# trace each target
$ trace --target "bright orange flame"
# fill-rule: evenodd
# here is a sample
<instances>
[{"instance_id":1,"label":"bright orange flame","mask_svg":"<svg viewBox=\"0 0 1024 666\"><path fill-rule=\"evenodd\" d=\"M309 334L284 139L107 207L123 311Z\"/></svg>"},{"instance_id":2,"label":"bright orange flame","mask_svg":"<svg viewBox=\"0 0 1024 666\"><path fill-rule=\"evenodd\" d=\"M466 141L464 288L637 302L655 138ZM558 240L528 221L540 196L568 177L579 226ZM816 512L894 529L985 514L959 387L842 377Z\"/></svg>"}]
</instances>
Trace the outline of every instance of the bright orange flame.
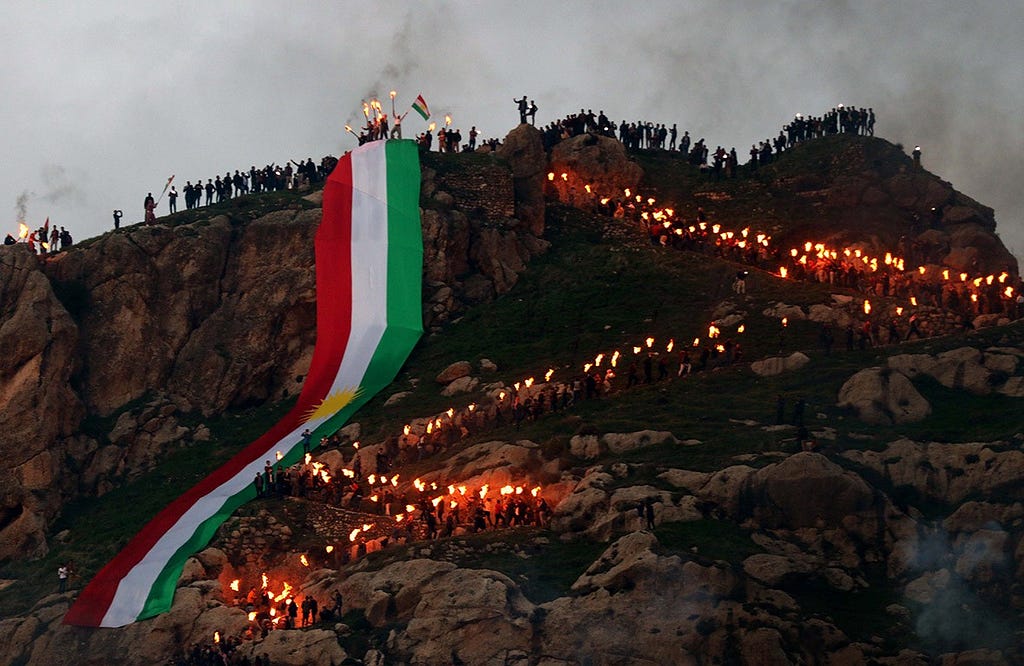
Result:
<instances>
[{"instance_id":1,"label":"bright orange flame","mask_svg":"<svg viewBox=\"0 0 1024 666\"><path fill-rule=\"evenodd\" d=\"M944 280L949 280L949 270L945 268L942 272L942 273Z\"/></svg>"},{"instance_id":2,"label":"bright orange flame","mask_svg":"<svg viewBox=\"0 0 1024 666\"><path fill-rule=\"evenodd\" d=\"M535 497L537 497L541 489L539 486L538 487L534 487L531 491L531 495Z\"/></svg>"},{"instance_id":3,"label":"bright orange flame","mask_svg":"<svg viewBox=\"0 0 1024 666\"><path fill-rule=\"evenodd\" d=\"M395 521L398 522L402 522L403 519L404 521L405 515L403 514L396 514L395 517Z\"/></svg>"},{"instance_id":4,"label":"bright orange flame","mask_svg":"<svg viewBox=\"0 0 1024 666\"><path fill-rule=\"evenodd\" d=\"M866 314L870 314L871 310L871 304L869 300L865 299L863 306L864 313Z\"/></svg>"},{"instance_id":5,"label":"bright orange flame","mask_svg":"<svg viewBox=\"0 0 1024 666\"><path fill-rule=\"evenodd\" d=\"M395 90L391 90L389 94L391 99L393 100L396 96L396 94L397 94Z\"/></svg>"},{"instance_id":6,"label":"bright orange flame","mask_svg":"<svg viewBox=\"0 0 1024 666\"><path fill-rule=\"evenodd\" d=\"M786 278L788 273L788 269L785 267L780 267L779 269L779 273L780 277L785 278Z\"/></svg>"},{"instance_id":7,"label":"bright orange flame","mask_svg":"<svg viewBox=\"0 0 1024 666\"><path fill-rule=\"evenodd\" d=\"M545 382L549 382L551 378L554 373L554 369L549 369L545 374L544 378Z\"/></svg>"},{"instance_id":8,"label":"bright orange flame","mask_svg":"<svg viewBox=\"0 0 1024 666\"><path fill-rule=\"evenodd\" d=\"M900 316L902 315L904 309L900 306L897 306L895 310L897 315Z\"/></svg>"},{"instance_id":9,"label":"bright orange flame","mask_svg":"<svg viewBox=\"0 0 1024 666\"><path fill-rule=\"evenodd\" d=\"M479 491L479 496L481 500L484 499L487 494L489 489L489 485L488 484L484 484Z\"/></svg>"},{"instance_id":10,"label":"bright orange flame","mask_svg":"<svg viewBox=\"0 0 1024 666\"><path fill-rule=\"evenodd\" d=\"M248 621L252 622L255 621L257 614L255 611L252 611L248 613Z\"/></svg>"},{"instance_id":11,"label":"bright orange flame","mask_svg":"<svg viewBox=\"0 0 1024 666\"><path fill-rule=\"evenodd\" d=\"M465 496L465 495L467 491L467 487L465 485L461 485L457 488L458 490L460 495Z\"/></svg>"},{"instance_id":12,"label":"bright orange flame","mask_svg":"<svg viewBox=\"0 0 1024 666\"><path fill-rule=\"evenodd\" d=\"M414 505L408 504L407 504L405 508L407 513L411 513L415 512L416 508Z\"/></svg>"},{"instance_id":13,"label":"bright orange flame","mask_svg":"<svg viewBox=\"0 0 1024 666\"><path fill-rule=\"evenodd\" d=\"M452 120L451 116L446 114L445 117L445 125L450 127Z\"/></svg>"},{"instance_id":14,"label":"bright orange flame","mask_svg":"<svg viewBox=\"0 0 1024 666\"><path fill-rule=\"evenodd\" d=\"M743 333L745 330L745 325L741 324L737 329L737 333Z\"/></svg>"},{"instance_id":15,"label":"bright orange flame","mask_svg":"<svg viewBox=\"0 0 1024 666\"><path fill-rule=\"evenodd\" d=\"M553 181L555 177L555 176L554 172L549 172L547 176L549 181Z\"/></svg>"},{"instance_id":16,"label":"bright orange flame","mask_svg":"<svg viewBox=\"0 0 1024 666\"><path fill-rule=\"evenodd\" d=\"M781 323L783 327L787 327L788 325L788 317L784 317L783 319L782 317Z\"/></svg>"},{"instance_id":17,"label":"bright orange flame","mask_svg":"<svg viewBox=\"0 0 1024 666\"><path fill-rule=\"evenodd\" d=\"M563 181L567 182L568 177L567 174L568 173L563 172L560 176Z\"/></svg>"},{"instance_id":18,"label":"bright orange flame","mask_svg":"<svg viewBox=\"0 0 1024 666\"><path fill-rule=\"evenodd\" d=\"M918 305L917 300L915 296L911 296L910 299L910 301L911 305L916 307Z\"/></svg>"},{"instance_id":19,"label":"bright orange flame","mask_svg":"<svg viewBox=\"0 0 1024 666\"><path fill-rule=\"evenodd\" d=\"M302 565L308 567L309 563L307 558L305 554L300 555L300 561Z\"/></svg>"},{"instance_id":20,"label":"bright orange flame","mask_svg":"<svg viewBox=\"0 0 1024 666\"><path fill-rule=\"evenodd\" d=\"M261 576L262 581L262 585L261 589L267 589L268 585L268 577L266 573L262 573Z\"/></svg>"},{"instance_id":21,"label":"bright orange flame","mask_svg":"<svg viewBox=\"0 0 1024 666\"><path fill-rule=\"evenodd\" d=\"M234 579L230 584L229 586L232 591L238 592L239 590L240 583L240 579Z\"/></svg>"},{"instance_id":22,"label":"bright orange flame","mask_svg":"<svg viewBox=\"0 0 1024 666\"><path fill-rule=\"evenodd\" d=\"M591 193L592 192L591 187L589 184L585 184L585 189L587 193Z\"/></svg>"},{"instance_id":23,"label":"bright orange flame","mask_svg":"<svg viewBox=\"0 0 1024 666\"><path fill-rule=\"evenodd\" d=\"M633 352L635 355L640 353L642 351L642 347L636 346L633 347Z\"/></svg>"},{"instance_id":24,"label":"bright orange flame","mask_svg":"<svg viewBox=\"0 0 1024 666\"><path fill-rule=\"evenodd\" d=\"M645 343L648 348L652 347L654 342L654 338L652 337L648 337L645 339Z\"/></svg>"},{"instance_id":25,"label":"bright orange flame","mask_svg":"<svg viewBox=\"0 0 1024 666\"><path fill-rule=\"evenodd\" d=\"M351 531L349 537L350 542L354 542L358 536L360 532L360 529L356 528Z\"/></svg>"},{"instance_id":26,"label":"bright orange flame","mask_svg":"<svg viewBox=\"0 0 1024 666\"><path fill-rule=\"evenodd\" d=\"M534 379L535 378L531 377L524 380L524 383L527 388L531 387L534 382Z\"/></svg>"},{"instance_id":27,"label":"bright orange flame","mask_svg":"<svg viewBox=\"0 0 1024 666\"><path fill-rule=\"evenodd\" d=\"M604 358L604 354L603 353L599 353L595 358L594 364L596 367L600 367L601 363L602 362Z\"/></svg>"},{"instance_id":28,"label":"bright orange flame","mask_svg":"<svg viewBox=\"0 0 1024 666\"><path fill-rule=\"evenodd\" d=\"M410 427L409 425L405 425L403 429L404 436L405 435L409 435L410 433Z\"/></svg>"},{"instance_id":29,"label":"bright orange flame","mask_svg":"<svg viewBox=\"0 0 1024 666\"><path fill-rule=\"evenodd\" d=\"M28 237L30 233L29 227L23 222L19 222L19 239L24 239Z\"/></svg>"},{"instance_id":30,"label":"bright orange flame","mask_svg":"<svg viewBox=\"0 0 1024 666\"><path fill-rule=\"evenodd\" d=\"M583 369L585 373L590 371L589 370L594 366L590 363L586 363L585 365L584 363Z\"/></svg>"},{"instance_id":31,"label":"bright orange flame","mask_svg":"<svg viewBox=\"0 0 1024 666\"><path fill-rule=\"evenodd\" d=\"M278 451L276 452L275 453L276 459L279 461L283 459L283 455L282 452Z\"/></svg>"},{"instance_id":32,"label":"bright orange flame","mask_svg":"<svg viewBox=\"0 0 1024 666\"><path fill-rule=\"evenodd\" d=\"M616 350L613 354L610 363L612 367L616 367L617 363L618 360L620 356L620 352Z\"/></svg>"},{"instance_id":33,"label":"bright orange flame","mask_svg":"<svg viewBox=\"0 0 1024 666\"><path fill-rule=\"evenodd\" d=\"M214 634L213 639L215 644L219 644L221 639L220 636L219 631L215 631Z\"/></svg>"},{"instance_id":34,"label":"bright orange flame","mask_svg":"<svg viewBox=\"0 0 1024 666\"><path fill-rule=\"evenodd\" d=\"M670 339L669 343L668 343L665 351L671 353L674 347L674 339Z\"/></svg>"},{"instance_id":35,"label":"bright orange flame","mask_svg":"<svg viewBox=\"0 0 1024 666\"><path fill-rule=\"evenodd\" d=\"M326 553L330 554L334 550L334 546L332 545L327 545L325 548Z\"/></svg>"}]
</instances>

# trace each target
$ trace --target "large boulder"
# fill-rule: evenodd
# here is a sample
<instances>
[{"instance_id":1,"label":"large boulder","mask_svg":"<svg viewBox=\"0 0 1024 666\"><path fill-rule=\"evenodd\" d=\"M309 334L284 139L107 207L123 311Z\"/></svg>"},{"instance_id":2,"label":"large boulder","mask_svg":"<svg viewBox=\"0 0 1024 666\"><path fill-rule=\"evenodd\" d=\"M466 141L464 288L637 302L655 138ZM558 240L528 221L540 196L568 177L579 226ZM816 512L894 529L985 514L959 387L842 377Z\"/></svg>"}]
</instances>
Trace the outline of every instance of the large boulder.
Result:
<instances>
[{"instance_id":1,"label":"large boulder","mask_svg":"<svg viewBox=\"0 0 1024 666\"><path fill-rule=\"evenodd\" d=\"M543 144L542 133L533 126L521 124L506 135L504 141L497 151L497 155L508 163L512 170L515 195L515 209L516 217L525 229L534 236L541 237L544 231L544 182L547 159Z\"/></svg>"},{"instance_id":2,"label":"large boulder","mask_svg":"<svg viewBox=\"0 0 1024 666\"><path fill-rule=\"evenodd\" d=\"M602 196L619 196L627 189L634 193L643 175L642 167L630 159L622 143L612 138L586 133L561 141L552 150L549 170L556 175L550 185L561 202L588 208ZM591 192L587 192L586 185L591 187ZM561 176L562 172L566 174L565 180Z\"/></svg>"},{"instance_id":3,"label":"large boulder","mask_svg":"<svg viewBox=\"0 0 1024 666\"><path fill-rule=\"evenodd\" d=\"M842 525L846 517L872 513L875 506L875 492L858 476L845 470L821 455L809 452L802 452L789 457L779 463L767 466L751 475L748 486L744 491L744 508L750 511L762 526L795 529L807 527L834 527Z\"/></svg>"},{"instance_id":4,"label":"large boulder","mask_svg":"<svg viewBox=\"0 0 1024 666\"><path fill-rule=\"evenodd\" d=\"M839 391L838 407L853 409L859 418L867 423L876 424L911 423L919 421L931 414L931 406L927 401L914 387L908 378L901 373L886 369L875 367L859 371L846 381Z\"/></svg>"},{"instance_id":5,"label":"large boulder","mask_svg":"<svg viewBox=\"0 0 1024 666\"><path fill-rule=\"evenodd\" d=\"M785 357L770 357L754 361L751 365L751 370L756 374L760 376L772 376L799 369L810 363L810 358L805 354L801 352L795 352Z\"/></svg>"}]
</instances>

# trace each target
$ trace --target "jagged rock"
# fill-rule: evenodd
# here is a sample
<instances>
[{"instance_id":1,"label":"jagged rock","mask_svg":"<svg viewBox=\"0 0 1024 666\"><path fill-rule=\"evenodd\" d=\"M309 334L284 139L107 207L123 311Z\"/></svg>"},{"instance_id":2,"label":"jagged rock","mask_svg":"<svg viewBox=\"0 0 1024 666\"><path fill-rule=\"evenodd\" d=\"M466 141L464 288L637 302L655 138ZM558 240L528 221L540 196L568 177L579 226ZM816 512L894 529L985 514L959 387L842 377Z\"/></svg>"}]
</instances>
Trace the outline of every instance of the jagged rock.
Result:
<instances>
[{"instance_id":1,"label":"jagged rock","mask_svg":"<svg viewBox=\"0 0 1024 666\"><path fill-rule=\"evenodd\" d=\"M982 351L971 347L965 347L941 353L937 356L937 362L930 374L941 383L948 388L964 389L973 393L984 395L991 392L991 372L982 363Z\"/></svg>"},{"instance_id":2,"label":"jagged rock","mask_svg":"<svg viewBox=\"0 0 1024 666\"><path fill-rule=\"evenodd\" d=\"M807 315L800 306L793 305L789 305L779 302L761 312L765 316L780 319L787 318L791 320L807 320Z\"/></svg>"},{"instance_id":3,"label":"jagged rock","mask_svg":"<svg viewBox=\"0 0 1024 666\"><path fill-rule=\"evenodd\" d=\"M958 537L954 546L959 555L956 561L955 570L960 577L971 582L985 584L992 583L1000 573L1004 573L1010 570L1007 548L1008 533L1000 529L983 529L971 534Z\"/></svg>"},{"instance_id":4,"label":"jagged rock","mask_svg":"<svg viewBox=\"0 0 1024 666\"><path fill-rule=\"evenodd\" d=\"M266 638L251 645L244 644L239 650L251 660L260 655L268 655L271 664L286 666L305 666L309 664L340 666L346 660L347 655L340 645L335 632L324 629L314 629L290 630L278 629L270 632Z\"/></svg>"},{"instance_id":5,"label":"jagged rock","mask_svg":"<svg viewBox=\"0 0 1024 666\"><path fill-rule=\"evenodd\" d=\"M515 208L516 217L533 236L540 238L544 230L544 197L543 190L547 158L543 145L541 132L532 126L522 124L508 133L496 154L508 163L512 169L516 203Z\"/></svg>"},{"instance_id":6,"label":"jagged rock","mask_svg":"<svg viewBox=\"0 0 1024 666\"><path fill-rule=\"evenodd\" d=\"M504 663L504 657L511 652L529 652L532 630L530 619L534 607L507 576L493 571L470 569L457 569L427 582L420 591L420 597L405 631L396 637L395 645L401 652L411 654L413 663L450 663L454 659L467 664Z\"/></svg>"},{"instance_id":7,"label":"jagged rock","mask_svg":"<svg viewBox=\"0 0 1024 666\"><path fill-rule=\"evenodd\" d=\"M387 407L395 405L399 403L410 395L412 393L408 391L401 391L393 394L385 401L384 406Z\"/></svg>"},{"instance_id":8,"label":"jagged rock","mask_svg":"<svg viewBox=\"0 0 1024 666\"><path fill-rule=\"evenodd\" d=\"M839 526L849 517L861 514L870 515L875 505L874 492L860 477L843 469L823 456L815 453L801 452L755 472L750 477L748 489L744 493L746 501L750 502L751 511L761 525L794 529L818 525Z\"/></svg>"},{"instance_id":9,"label":"jagged rock","mask_svg":"<svg viewBox=\"0 0 1024 666\"><path fill-rule=\"evenodd\" d=\"M907 598L918 603L925 604L931 603L934 599L937 593L945 589L949 585L950 579L950 573L948 569L942 569L935 572L928 572L908 583L904 589L904 593Z\"/></svg>"},{"instance_id":10,"label":"jagged rock","mask_svg":"<svg viewBox=\"0 0 1024 666\"><path fill-rule=\"evenodd\" d=\"M484 358L479 361L479 365L481 372L492 373L497 372L498 368L494 362L489 359Z\"/></svg>"},{"instance_id":11,"label":"jagged rock","mask_svg":"<svg viewBox=\"0 0 1024 666\"><path fill-rule=\"evenodd\" d=\"M830 324L837 328L844 328L855 320L845 309L833 308L823 304L813 304L809 308L808 320L817 322Z\"/></svg>"},{"instance_id":12,"label":"jagged rock","mask_svg":"<svg viewBox=\"0 0 1024 666\"><path fill-rule=\"evenodd\" d=\"M632 433L606 433L599 438L595 435L575 435L570 440L570 452L576 457L587 460L592 460L610 452L617 455L655 444L675 444L679 442L671 432L645 430Z\"/></svg>"},{"instance_id":13,"label":"jagged rock","mask_svg":"<svg viewBox=\"0 0 1024 666\"><path fill-rule=\"evenodd\" d=\"M787 666L793 663L783 647L782 638L777 630L766 627L751 630L744 631L740 640L740 653L745 664L761 666Z\"/></svg>"},{"instance_id":14,"label":"jagged rock","mask_svg":"<svg viewBox=\"0 0 1024 666\"><path fill-rule=\"evenodd\" d=\"M479 379L472 377L461 377L454 380L445 387L440 393L445 396L452 396L473 391L479 385Z\"/></svg>"},{"instance_id":15,"label":"jagged rock","mask_svg":"<svg viewBox=\"0 0 1024 666\"><path fill-rule=\"evenodd\" d=\"M612 454L620 454L657 444L675 444L679 442L671 432L661 431L644 430L631 433L607 433L602 436L602 440Z\"/></svg>"},{"instance_id":16,"label":"jagged rock","mask_svg":"<svg viewBox=\"0 0 1024 666\"><path fill-rule=\"evenodd\" d=\"M839 392L838 407L854 409L861 420L873 424L910 423L922 420L931 413L931 407L925 398L920 395L906 376L898 372L876 367L859 371L844 383Z\"/></svg>"},{"instance_id":17,"label":"jagged rock","mask_svg":"<svg viewBox=\"0 0 1024 666\"><path fill-rule=\"evenodd\" d=\"M887 361L887 366L901 373L912 379L922 374L927 375L931 375L934 371L936 365L936 361L934 357L928 354L903 354L889 357Z\"/></svg>"},{"instance_id":18,"label":"jagged rock","mask_svg":"<svg viewBox=\"0 0 1024 666\"><path fill-rule=\"evenodd\" d=\"M771 357L755 361L751 365L751 370L756 374L763 376L772 376L802 368L810 362L810 358L801 352L795 352L786 357Z\"/></svg>"},{"instance_id":19,"label":"jagged rock","mask_svg":"<svg viewBox=\"0 0 1024 666\"><path fill-rule=\"evenodd\" d=\"M986 528L1001 528L1024 516L1024 506L1019 501L1009 506L987 502L969 501L963 503L943 521L943 526L946 531L953 535L963 532L973 532Z\"/></svg>"},{"instance_id":20,"label":"jagged rock","mask_svg":"<svg viewBox=\"0 0 1024 666\"><path fill-rule=\"evenodd\" d=\"M1024 469L1024 452L1017 450L995 451L991 445L979 443L918 443L905 439L890 443L883 451L845 451L843 456L880 474L896 487L905 486L912 487L925 498L956 504L971 496L990 497L1019 483L1020 469Z\"/></svg>"},{"instance_id":21,"label":"jagged rock","mask_svg":"<svg viewBox=\"0 0 1024 666\"><path fill-rule=\"evenodd\" d=\"M591 207L601 193L620 193L627 189L635 192L644 172L638 164L630 159L622 143L612 138L587 133L558 142L552 150L549 170L559 176L549 183L561 202L587 208ZM594 194L587 193L585 187L589 184ZM568 175L564 181L559 175L564 172Z\"/></svg>"},{"instance_id":22,"label":"jagged rock","mask_svg":"<svg viewBox=\"0 0 1024 666\"><path fill-rule=\"evenodd\" d=\"M435 377L435 381L440 384L448 384L457 379L469 376L472 371L472 365L467 361L458 361L451 364L444 369Z\"/></svg>"},{"instance_id":23,"label":"jagged rock","mask_svg":"<svg viewBox=\"0 0 1024 666\"><path fill-rule=\"evenodd\" d=\"M788 576L795 573L803 574L808 572L806 567L800 566L797 560L789 557L765 553L761 553L750 556L743 561L743 571L749 576L770 587L777 587Z\"/></svg>"}]
</instances>

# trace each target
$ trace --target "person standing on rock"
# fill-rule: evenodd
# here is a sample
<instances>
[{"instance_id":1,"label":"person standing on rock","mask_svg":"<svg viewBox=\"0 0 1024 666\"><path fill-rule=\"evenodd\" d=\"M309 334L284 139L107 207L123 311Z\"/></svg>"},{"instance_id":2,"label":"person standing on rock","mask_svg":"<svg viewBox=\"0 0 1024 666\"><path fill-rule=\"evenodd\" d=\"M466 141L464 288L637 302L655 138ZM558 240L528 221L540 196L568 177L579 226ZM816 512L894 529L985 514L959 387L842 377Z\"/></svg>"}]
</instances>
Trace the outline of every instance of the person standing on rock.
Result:
<instances>
[{"instance_id":1,"label":"person standing on rock","mask_svg":"<svg viewBox=\"0 0 1024 666\"><path fill-rule=\"evenodd\" d=\"M114 228L115 230L119 229L120 221L123 216L123 211L116 208L113 212Z\"/></svg>"},{"instance_id":2,"label":"person standing on rock","mask_svg":"<svg viewBox=\"0 0 1024 666\"><path fill-rule=\"evenodd\" d=\"M912 152L912 156L915 166L920 167L921 163L921 156L922 152L920 146L916 146Z\"/></svg>"},{"instance_id":3,"label":"person standing on rock","mask_svg":"<svg viewBox=\"0 0 1024 666\"><path fill-rule=\"evenodd\" d=\"M309 454L310 450L311 438L311 432L308 428L303 430L301 434L301 439L303 450L303 454Z\"/></svg>"},{"instance_id":4,"label":"person standing on rock","mask_svg":"<svg viewBox=\"0 0 1024 666\"><path fill-rule=\"evenodd\" d=\"M655 527L654 508L654 499L649 497L646 501L645 506L645 512L646 526L648 530L653 531Z\"/></svg>"},{"instance_id":5,"label":"person standing on rock","mask_svg":"<svg viewBox=\"0 0 1024 666\"><path fill-rule=\"evenodd\" d=\"M520 124L525 124L527 121L528 103L528 99L525 94L522 99L513 99L517 104L520 117Z\"/></svg>"},{"instance_id":6,"label":"person standing on rock","mask_svg":"<svg viewBox=\"0 0 1024 666\"><path fill-rule=\"evenodd\" d=\"M145 220L146 224L151 224L155 222L155 211L156 203L151 193L148 193L144 200Z\"/></svg>"},{"instance_id":7,"label":"person standing on rock","mask_svg":"<svg viewBox=\"0 0 1024 666\"><path fill-rule=\"evenodd\" d=\"M70 574L70 569L67 564L62 564L58 569L57 573L59 582L59 593L63 593L66 591L67 581Z\"/></svg>"},{"instance_id":8,"label":"person standing on rock","mask_svg":"<svg viewBox=\"0 0 1024 666\"><path fill-rule=\"evenodd\" d=\"M255 488L257 498L262 498L264 495L264 482L263 477L261 473L257 472L254 479L253 484Z\"/></svg>"}]
</instances>

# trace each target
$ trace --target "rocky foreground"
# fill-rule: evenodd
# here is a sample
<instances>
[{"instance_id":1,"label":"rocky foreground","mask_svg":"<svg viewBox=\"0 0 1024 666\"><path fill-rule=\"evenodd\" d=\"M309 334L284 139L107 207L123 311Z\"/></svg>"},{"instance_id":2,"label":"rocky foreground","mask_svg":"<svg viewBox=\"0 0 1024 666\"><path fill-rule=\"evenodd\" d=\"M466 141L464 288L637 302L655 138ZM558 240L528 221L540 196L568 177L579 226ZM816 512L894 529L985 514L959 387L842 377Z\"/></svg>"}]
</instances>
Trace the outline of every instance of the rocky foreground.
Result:
<instances>
[{"instance_id":1,"label":"rocky foreground","mask_svg":"<svg viewBox=\"0 0 1024 666\"><path fill-rule=\"evenodd\" d=\"M397 559L361 560L340 571L326 567L307 573L298 590L327 602L340 590L348 615L366 618L357 628L335 621L304 629L272 631L267 638L243 642L236 652L250 657L267 654L273 664L559 664L816 663L839 664L1017 664L1024 557L1024 506L1013 496L1024 460L1018 443L939 444L900 440L875 451L763 453L716 472L665 469L650 483L636 484L634 466L613 462L588 467L556 510L549 531L510 530L505 540L484 546L449 540L415 543ZM239 550L223 551L218 541L187 564L171 613L121 629L99 631L60 625L72 594L46 596L28 616L0 622L0 662L33 664L160 663L183 646L211 643L213 634L241 635L250 623L226 583L238 574ZM539 555L553 540L595 539L608 546L557 599L534 603L515 580L502 572L458 565L474 547L505 553L544 568L560 565ZM748 536L732 561L677 544L673 530L688 525L737 526ZM578 436L571 445L581 457L663 443L667 433L637 433L632 435ZM536 444L521 442L486 446L478 464L500 471L510 457L535 455ZM893 501L894 487L956 508L946 516L927 518L914 506ZM861 600L879 614L870 627L850 626L848 615ZM654 499L656 529L646 529L634 510L638 500ZM917 649L901 645L912 629L923 644ZM985 644L999 647L962 652L959 646ZM363 633L362 649L352 649L354 632ZM996 609L1017 609L1001 617Z\"/></svg>"}]
</instances>

